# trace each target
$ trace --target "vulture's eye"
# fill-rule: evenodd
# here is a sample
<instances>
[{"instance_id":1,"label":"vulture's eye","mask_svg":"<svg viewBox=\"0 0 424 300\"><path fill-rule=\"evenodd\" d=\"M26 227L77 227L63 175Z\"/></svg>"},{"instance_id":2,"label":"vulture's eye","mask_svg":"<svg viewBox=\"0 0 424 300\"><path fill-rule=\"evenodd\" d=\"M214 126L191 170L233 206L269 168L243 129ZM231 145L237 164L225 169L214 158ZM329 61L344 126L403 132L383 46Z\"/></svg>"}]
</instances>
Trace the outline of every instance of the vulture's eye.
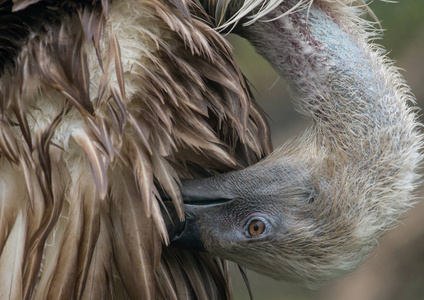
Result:
<instances>
[{"instance_id":1,"label":"vulture's eye","mask_svg":"<svg viewBox=\"0 0 424 300\"><path fill-rule=\"evenodd\" d=\"M255 237L260 235L263 234L266 228L266 226L264 222L260 220L255 219L251 221L250 222L248 226L248 231L249 235Z\"/></svg>"}]
</instances>

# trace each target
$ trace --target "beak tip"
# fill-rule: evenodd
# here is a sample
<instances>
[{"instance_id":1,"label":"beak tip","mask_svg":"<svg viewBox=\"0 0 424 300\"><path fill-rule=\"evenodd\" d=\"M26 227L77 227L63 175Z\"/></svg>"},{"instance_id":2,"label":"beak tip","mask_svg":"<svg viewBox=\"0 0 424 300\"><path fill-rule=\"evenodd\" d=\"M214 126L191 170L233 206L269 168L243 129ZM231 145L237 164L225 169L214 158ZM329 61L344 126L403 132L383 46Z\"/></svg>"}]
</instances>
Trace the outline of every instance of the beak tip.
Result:
<instances>
[{"instance_id":1,"label":"beak tip","mask_svg":"<svg viewBox=\"0 0 424 300\"><path fill-rule=\"evenodd\" d=\"M169 234L170 242L170 246L173 247L182 249L205 252L206 250L202 242L198 228L196 223L194 219L186 216L186 220L174 225L171 230Z\"/></svg>"}]
</instances>

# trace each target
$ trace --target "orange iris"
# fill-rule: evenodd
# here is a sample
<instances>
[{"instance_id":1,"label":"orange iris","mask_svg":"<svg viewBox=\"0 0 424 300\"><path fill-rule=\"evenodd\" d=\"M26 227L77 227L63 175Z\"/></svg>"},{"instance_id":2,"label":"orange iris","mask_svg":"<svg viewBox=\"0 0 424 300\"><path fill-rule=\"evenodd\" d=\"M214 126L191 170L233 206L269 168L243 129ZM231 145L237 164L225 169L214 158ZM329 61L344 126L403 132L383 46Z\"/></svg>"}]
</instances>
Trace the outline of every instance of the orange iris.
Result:
<instances>
[{"instance_id":1,"label":"orange iris","mask_svg":"<svg viewBox=\"0 0 424 300\"><path fill-rule=\"evenodd\" d=\"M258 220L253 220L249 225L249 229L248 227L249 233L250 235L255 236L261 235L263 233L265 229L265 225L262 221Z\"/></svg>"}]
</instances>

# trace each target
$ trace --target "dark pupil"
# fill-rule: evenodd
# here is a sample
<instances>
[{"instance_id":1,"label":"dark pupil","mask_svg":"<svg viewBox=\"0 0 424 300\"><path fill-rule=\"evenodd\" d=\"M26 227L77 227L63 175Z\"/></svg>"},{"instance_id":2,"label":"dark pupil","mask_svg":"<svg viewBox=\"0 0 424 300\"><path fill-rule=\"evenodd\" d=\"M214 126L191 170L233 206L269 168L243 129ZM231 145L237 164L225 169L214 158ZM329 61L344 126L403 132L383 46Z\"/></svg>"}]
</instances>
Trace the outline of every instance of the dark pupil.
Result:
<instances>
[{"instance_id":1,"label":"dark pupil","mask_svg":"<svg viewBox=\"0 0 424 300\"><path fill-rule=\"evenodd\" d=\"M253 228L255 230L253 231L258 231L259 229L259 225L257 224L255 224Z\"/></svg>"}]
</instances>

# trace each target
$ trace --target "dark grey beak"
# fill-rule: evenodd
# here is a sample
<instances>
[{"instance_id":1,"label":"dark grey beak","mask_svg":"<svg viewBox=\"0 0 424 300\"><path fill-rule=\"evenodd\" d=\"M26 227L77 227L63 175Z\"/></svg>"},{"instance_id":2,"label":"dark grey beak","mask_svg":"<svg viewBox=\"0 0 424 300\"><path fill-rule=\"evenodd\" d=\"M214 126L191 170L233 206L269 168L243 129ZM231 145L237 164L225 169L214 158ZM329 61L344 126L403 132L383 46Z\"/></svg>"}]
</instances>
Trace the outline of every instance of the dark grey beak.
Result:
<instances>
[{"instance_id":1,"label":"dark grey beak","mask_svg":"<svg viewBox=\"0 0 424 300\"><path fill-rule=\"evenodd\" d=\"M171 229L169 234L170 240L170 246L183 249L197 251L206 251L203 244L196 222L195 218L192 216L186 216L185 220L174 225Z\"/></svg>"},{"instance_id":2,"label":"dark grey beak","mask_svg":"<svg viewBox=\"0 0 424 300\"><path fill-rule=\"evenodd\" d=\"M210 207L224 204L232 200L233 198L218 187L216 178L206 178L202 179L182 180L181 194L183 198L185 213L185 220L174 223L169 232L170 242L170 246L188 250L201 251L206 251L203 244L203 240L197 225L196 217L200 210L204 210Z\"/></svg>"}]
</instances>

